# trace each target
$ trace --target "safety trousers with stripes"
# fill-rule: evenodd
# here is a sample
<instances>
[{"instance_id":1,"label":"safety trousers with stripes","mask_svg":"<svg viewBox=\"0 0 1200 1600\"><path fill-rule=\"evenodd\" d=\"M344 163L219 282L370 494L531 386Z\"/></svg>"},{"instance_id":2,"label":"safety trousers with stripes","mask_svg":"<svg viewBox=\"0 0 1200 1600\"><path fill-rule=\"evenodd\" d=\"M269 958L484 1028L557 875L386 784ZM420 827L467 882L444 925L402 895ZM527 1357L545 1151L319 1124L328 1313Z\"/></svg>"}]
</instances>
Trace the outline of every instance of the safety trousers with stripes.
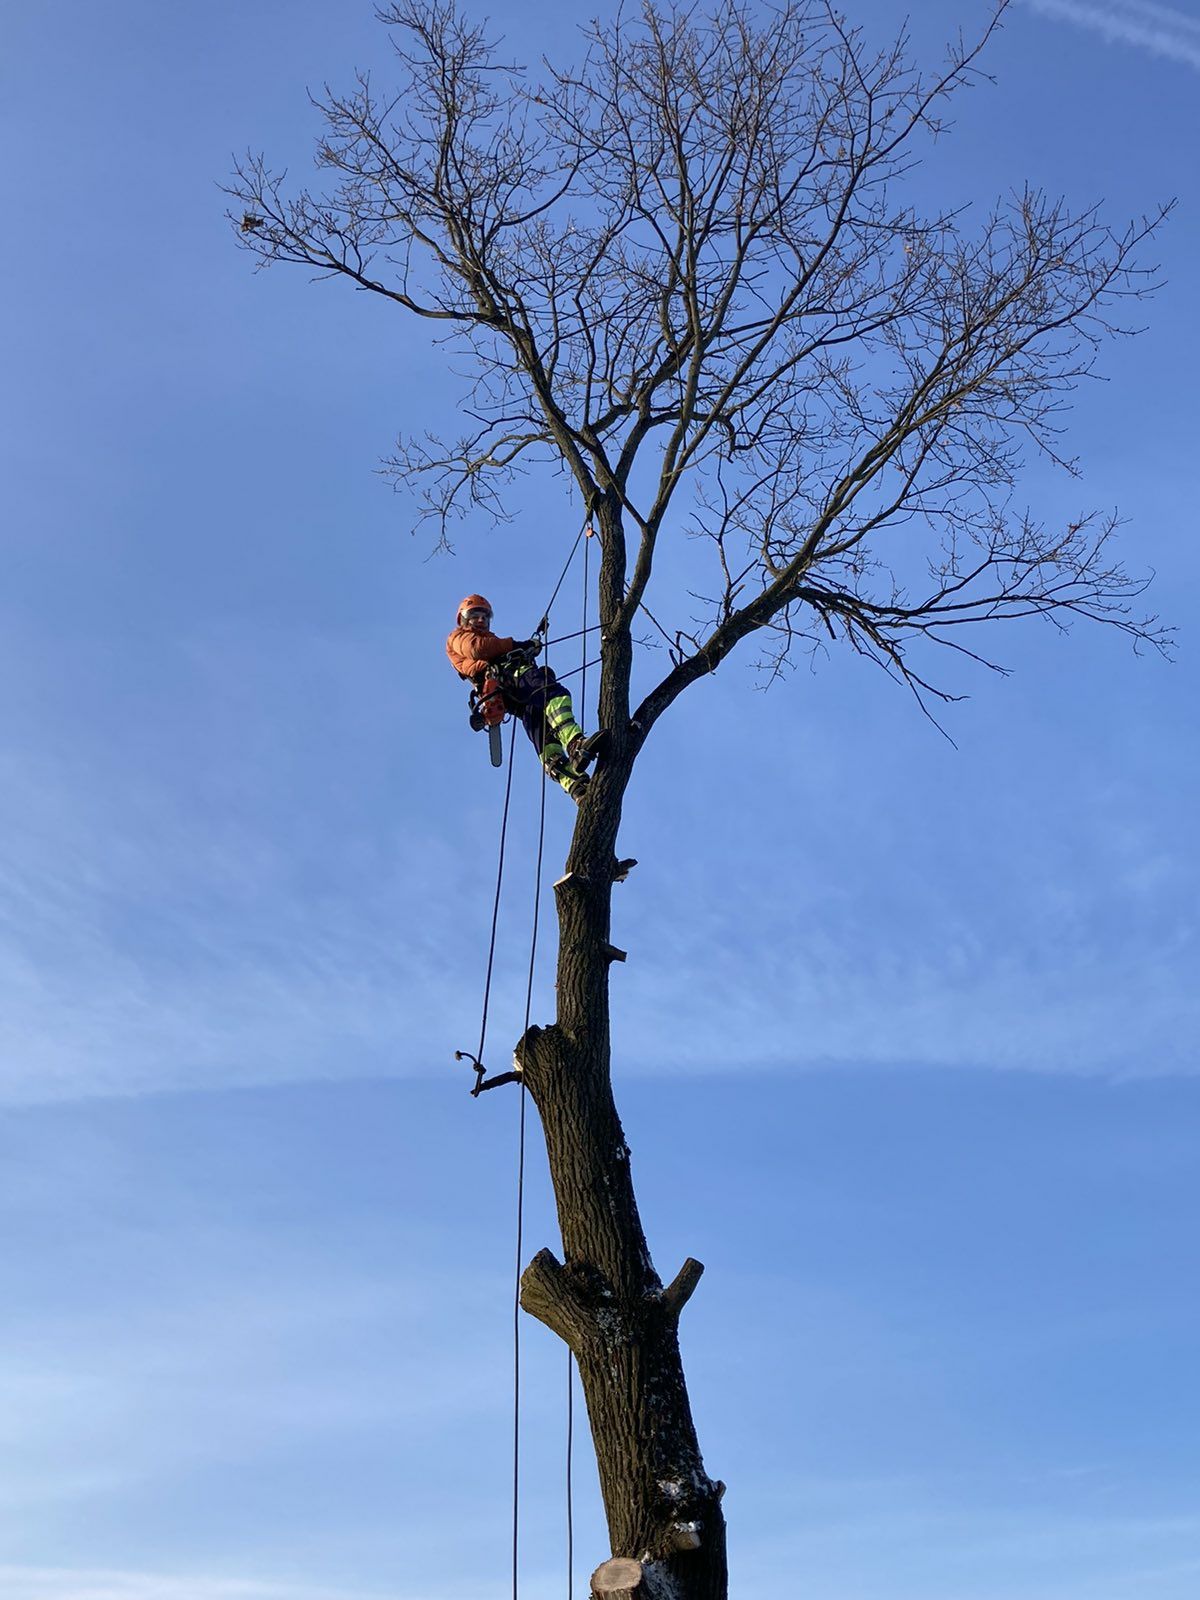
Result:
<instances>
[{"instance_id":1,"label":"safety trousers with stripes","mask_svg":"<svg viewBox=\"0 0 1200 1600\"><path fill-rule=\"evenodd\" d=\"M529 664L505 675L502 684L506 707L520 718L549 775L570 793L579 781L579 775L570 765L565 750L575 738L582 737L582 730L576 720L569 692L561 685L549 667Z\"/></svg>"}]
</instances>

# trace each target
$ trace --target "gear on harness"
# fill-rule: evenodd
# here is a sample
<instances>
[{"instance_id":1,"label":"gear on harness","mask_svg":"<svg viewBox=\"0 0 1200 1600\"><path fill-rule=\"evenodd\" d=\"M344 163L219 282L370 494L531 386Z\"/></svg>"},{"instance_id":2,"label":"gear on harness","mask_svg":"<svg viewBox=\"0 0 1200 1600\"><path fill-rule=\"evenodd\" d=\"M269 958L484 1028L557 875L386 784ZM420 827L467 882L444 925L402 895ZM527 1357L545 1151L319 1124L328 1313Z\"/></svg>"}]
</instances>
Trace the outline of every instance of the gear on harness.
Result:
<instances>
[{"instance_id":1,"label":"gear on harness","mask_svg":"<svg viewBox=\"0 0 1200 1600\"><path fill-rule=\"evenodd\" d=\"M469 720L472 731L488 731L491 764L496 767L501 766L503 758L500 728L507 715L500 683L495 676L486 676L480 685L472 688L469 698Z\"/></svg>"},{"instance_id":2,"label":"gear on harness","mask_svg":"<svg viewBox=\"0 0 1200 1600\"><path fill-rule=\"evenodd\" d=\"M522 667L528 664L542 649L541 641L534 639L515 643L513 649L494 663L494 669L472 688L469 698L469 722L473 731L488 731L491 765L500 767L503 757L499 730L509 713L505 701L504 680L514 681ZM477 600L482 597L472 596L467 600ZM583 772L583 766L577 766L576 771Z\"/></svg>"},{"instance_id":3,"label":"gear on harness","mask_svg":"<svg viewBox=\"0 0 1200 1600\"><path fill-rule=\"evenodd\" d=\"M586 768L603 752L604 735L587 736L576 720L570 694L549 667L534 664L545 646L541 634L548 625L546 619L536 635L522 641L492 633L490 608L483 596L470 594L459 607L458 624L445 643L448 656L459 675L473 683L469 704L470 725L475 731L488 731L492 765L501 766L503 758L498 727L509 713L519 717L548 775L578 803L589 788Z\"/></svg>"},{"instance_id":4,"label":"gear on harness","mask_svg":"<svg viewBox=\"0 0 1200 1600\"><path fill-rule=\"evenodd\" d=\"M473 688L469 697L470 714L470 725L475 732L502 723L506 715L500 682L493 676L487 676L477 688Z\"/></svg>"}]
</instances>

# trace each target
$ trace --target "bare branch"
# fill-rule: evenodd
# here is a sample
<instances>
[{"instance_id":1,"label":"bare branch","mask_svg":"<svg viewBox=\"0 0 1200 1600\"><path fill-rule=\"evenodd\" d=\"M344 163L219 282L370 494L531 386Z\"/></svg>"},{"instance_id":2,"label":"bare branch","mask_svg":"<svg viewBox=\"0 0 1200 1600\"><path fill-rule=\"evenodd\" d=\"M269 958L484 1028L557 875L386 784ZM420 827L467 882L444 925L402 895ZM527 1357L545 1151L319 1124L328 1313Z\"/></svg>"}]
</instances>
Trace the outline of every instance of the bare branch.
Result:
<instances>
[{"instance_id":1,"label":"bare branch","mask_svg":"<svg viewBox=\"0 0 1200 1600\"><path fill-rule=\"evenodd\" d=\"M455 520L478 511L503 518L505 489L528 464L566 466L601 533L600 610L608 642L601 693L611 719L627 716L633 618L648 602L672 648L672 668L636 713L644 734L675 696L754 632L769 675L780 672L796 644L848 642L929 701L938 698L910 661L915 641L947 644L963 623L1031 616L1102 621L1159 648L1164 632L1131 607L1144 586L1109 553L1115 521L1084 511L1067 530L1049 530L1013 505L1029 452L1075 474L1062 437L1065 408L1110 338L1134 331L1127 314L1156 284L1140 253L1170 207L1120 230L1029 187L1003 200L976 226L959 207L924 216L903 200L902 185L958 94L980 80L979 56L1006 9L1003 0L975 41L951 44L942 69L926 75L911 63L905 37L876 49L824 0L788 0L764 17L743 0L714 0L711 13L656 4L585 28L586 59L574 70L545 65L537 81L447 1L399 0L380 13L392 37L401 84L383 97L364 73L347 95L324 90L318 165L331 179L327 192L285 194L285 178L254 156L236 165L230 217L239 243L261 264L299 263L436 324L473 363L465 432L452 443L406 439L385 469L447 544ZM700 615L677 620L687 597L658 592L657 547L681 520L712 547L714 563Z\"/></svg>"}]
</instances>

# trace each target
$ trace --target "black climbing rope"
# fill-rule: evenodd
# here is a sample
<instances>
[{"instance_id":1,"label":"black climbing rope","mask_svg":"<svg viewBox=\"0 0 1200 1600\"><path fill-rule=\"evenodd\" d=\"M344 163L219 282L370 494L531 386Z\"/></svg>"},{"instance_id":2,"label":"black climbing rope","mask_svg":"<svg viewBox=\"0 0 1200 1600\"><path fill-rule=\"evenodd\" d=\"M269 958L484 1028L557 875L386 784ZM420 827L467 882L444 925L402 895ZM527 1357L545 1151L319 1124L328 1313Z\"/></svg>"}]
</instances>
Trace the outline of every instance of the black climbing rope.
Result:
<instances>
[{"instance_id":1,"label":"black climbing rope","mask_svg":"<svg viewBox=\"0 0 1200 1600\"><path fill-rule=\"evenodd\" d=\"M573 1600L573 1569L574 1553L572 1476L573 1452L574 1388L574 1359L572 1349L567 1346L567 1419L566 1442L566 1514L567 1536L567 1600Z\"/></svg>"},{"instance_id":2,"label":"black climbing rope","mask_svg":"<svg viewBox=\"0 0 1200 1600\"><path fill-rule=\"evenodd\" d=\"M568 572L580 543L589 532L590 528L590 518L586 517L577 534L549 601L544 610L541 623L536 631L540 634L548 629L549 615Z\"/></svg>"},{"instance_id":3,"label":"black climbing rope","mask_svg":"<svg viewBox=\"0 0 1200 1600\"><path fill-rule=\"evenodd\" d=\"M522 1272L527 1091L522 1063L518 1062L515 1070L487 1077L484 1059L504 868L516 735L515 718L510 740L496 884L492 913L478 1052L455 1051L456 1060L471 1060L477 1077L471 1095L514 1081L520 1082L517 1165L515 1278L513 1300L513 1436L512 1600L519 1598L520 1500L521 1433L520 1428L521 1364L520 1282ZM586 673L598 661L587 661L587 635L596 628L587 623L589 568L587 539L593 535L587 519L579 531L536 631L539 636L548 633L550 613L580 544L584 540L583 585L583 625L579 631L545 643L547 650L551 644L581 637L582 665L561 677L581 675L580 715L586 715ZM542 763L532 928L522 1040L529 1034L538 940L545 840L545 798L549 772ZM567 1439L566 1486L568 1600L572 1597L574 1548L572 1464L574 1359L568 1346ZM548 732L548 707L543 707L543 746Z\"/></svg>"},{"instance_id":4,"label":"black climbing rope","mask_svg":"<svg viewBox=\"0 0 1200 1600\"><path fill-rule=\"evenodd\" d=\"M488 1009L494 963L507 825L511 793L513 756L516 729L514 721L509 750L508 771L502 821L497 884L491 926L478 1053L455 1051L455 1060L471 1060L477 1075L472 1093L475 1097L484 1090L515 1081L521 1076L515 1070L487 1077L484 1062ZM582 666L561 675L559 681L582 672L581 709L585 702L587 669L598 664L599 657L588 663L586 656L586 635L593 630L587 624L588 566L588 545L584 541L592 536L591 522L586 519L580 527L535 634L542 635L548 631L550 613L581 542L584 542L583 629L564 638L584 637ZM539 869L544 840L539 835ZM544 640L546 649L562 640ZM543 743L547 732L543 726Z\"/></svg>"},{"instance_id":5,"label":"black climbing rope","mask_svg":"<svg viewBox=\"0 0 1200 1600\"><path fill-rule=\"evenodd\" d=\"M513 1453L513 1532L512 1573L513 1600L518 1600L519 1520L520 1488L520 1406L521 1364L520 1280L522 1270L527 1088L522 1070L520 1077L518 1144L516 1250L513 1305L514 1391ZM536 862L533 920L522 1040L528 1035L532 1004L532 995L538 939L545 828L545 799L548 774L543 764L540 792L538 843Z\"/></svg>"},{"instance_id":6,"label":"black climbing rope","mask_svg":"<svg viewBox=\"0 0 1200 1600\"><path fill-rule=\"evenodd\" d=\"M552 638L545 641L546 645L554 645L570 641L581 636L581 634L599 630L602 625L598 623L584 629Z\"/></svg>"},{"instance_id":7,"label":"black climbing rope","mask_svg":"<svg viewBox=\"0 0 1200 1600\"><path fill-rule=\"evenodd\" d=\"M567 1557L567 1600L572 1600L574 1547L573 1526L573 1484L572 1480L574 1357L569 1344L567 1350L567 1423L565 1479L566 1493ZM591 629L588 624L589 556L592 528L587 526L583 554L582 625L577 636L581 638L582 666L578 669L581 674L580 705L581 719L586 717L587 695L587 639ZM595 724L599 727L599 713Z\"/></svg>"},{"instance_id":8,"label":"black climbing rope","mask_svg":"<svg viewBox=\"0 0 1200 1600\"><path fill-rule=\"evenodd\" d=\"M496 886L493 905L478 1050L473 1056L470 1052L455 1051L455 1060L471 1060L477 1076L471 1095L478 1096L485 1084L485 1068L483 1064L496 945L499 909L501 897L505 858L506 839L512 787L513 759L515 747L516 725L514 721L509 743L508 764L500 837Z\"/></svg>"},{"instance_id":9,"label":"black climbing rope","mask_svg":"<svg viewBox=\"0 0 1200 1600\"><path fill-rule=\"evenodd\" d=\"M602 657L597 657L590 661L586 661L581 667L572 669L566 673L556 674L560 682L561 682L581 673L585 674L589 668L599 665Z\"/></svg>"},{"instance_id":10,"label":"black climbing rope","mask_svg":"<svg viewBox=\"0 0 1200 1600\"><path fill-rule=\"evenodd\" d=\"M580 635L583 641L581 648L582 672L580 698L581 712L586 714L587 659L588 611L589 577L589 560L590 542L593 532L589 524L586 530L583 555L582 620ZM600 719L597 715L597 727Z\"/></svg>"}]
</instances>

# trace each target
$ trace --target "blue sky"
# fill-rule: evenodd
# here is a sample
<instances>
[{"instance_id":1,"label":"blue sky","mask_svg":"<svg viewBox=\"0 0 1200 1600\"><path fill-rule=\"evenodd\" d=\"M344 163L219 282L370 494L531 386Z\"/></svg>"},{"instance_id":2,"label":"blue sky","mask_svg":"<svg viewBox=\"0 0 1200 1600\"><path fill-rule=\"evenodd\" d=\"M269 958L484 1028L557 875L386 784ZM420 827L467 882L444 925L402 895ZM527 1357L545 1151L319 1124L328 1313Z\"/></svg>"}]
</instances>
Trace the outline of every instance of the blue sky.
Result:
<instances>
[{"instance_id":1,"label":"blue sky","mask_svg":"<svg viewBox=\"0 0 1200 1600\"><path fill-rule=\"evenodd\" d=\"M207 9L66 3L12 8L3 74L0 453L0 1301L0 1595L10 1600L454 1600L506 1594L515 1099L469 1100L450 1054L475 1041L501 795L440 650L459 595L480 588L519 634L534 624L579 519L559 480L529 481L507 531L467 524L452 558L409 536L412 508L373 472L401 428L450 420L462 388L422 331L367 300L280 269L255 276L226 236L217 185L246 145L304 172L315 124L303 92L386 57L370 6L259 1ZM1156 606L1182 630L1176 664L1135 658L1116 635L1017 627L991 640L1014 674L963 677L949 746L877 672L834 656L764 694L735 662L686 697L654 731L622 836L642 864L619 892L615 936L630 960L613 974L618 1091L653 1249L664 1274L692 1253L709 1267L684 1321L685 1352L708 1469L727 1481L734 1592L859 1600L1192 1600L1200 1580L1196 1379L1197 852L1195 439L1198 11L1128 0L1023 0L990 54L997 84L974 90L919 180L927 194L978 201L1028 178L1121 217L1178 194L1145 337L1113 347L1072 415L1084 489L1031 470L1027 495L1047 515L1120 505L1129 562L1156 569ZM526 1331L524 1592L534 1600L563 1590L563 1359L554 1340ZM533 838L516 839L493 1021L500 1060L521 1024ZM493 9L519 54L569 49L582 7ZM579 1579L606 1551L585 1447L576 1469ZM982 8L935 0L913 26L928 51ZM542 1162L533 1159L525 1239L554 1243ZM903 8L874 0L854 13L882 36ZM549 858L561 859L571 812L551 805ZM516 775L526 825L538 791L529 759ZM544 964L534 1016L553 1004Z\"/></svg>"}]
</instances>

